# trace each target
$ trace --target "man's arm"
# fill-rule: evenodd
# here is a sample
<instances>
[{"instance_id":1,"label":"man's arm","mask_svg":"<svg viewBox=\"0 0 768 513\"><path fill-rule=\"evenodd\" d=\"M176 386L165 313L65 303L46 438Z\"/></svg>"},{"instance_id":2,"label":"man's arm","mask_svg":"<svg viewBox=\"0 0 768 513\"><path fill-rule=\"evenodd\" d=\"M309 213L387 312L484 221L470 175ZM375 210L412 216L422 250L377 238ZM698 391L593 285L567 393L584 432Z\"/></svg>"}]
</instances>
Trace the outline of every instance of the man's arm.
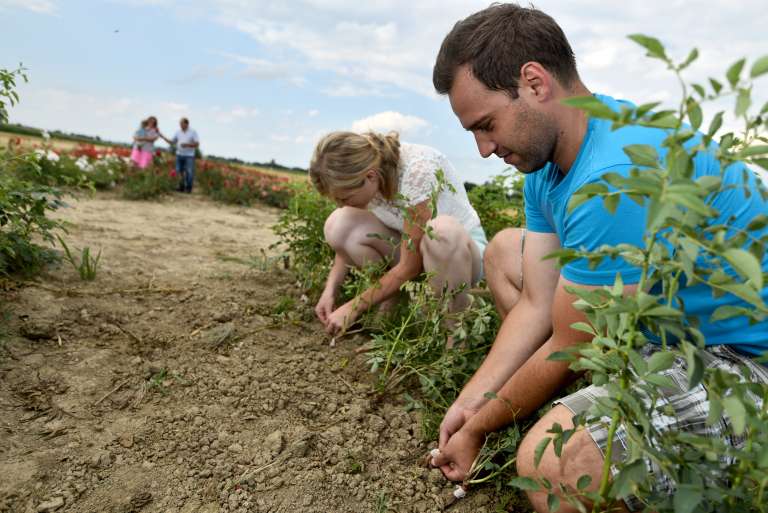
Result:
<instances>
[{"instance_id":1,"label":"man's arm","mask_svg":"<svg viewBox=\"0 0 768 513\"><path fill-rule=\"evenodd\" d=\"M527 232L522 262L524 282L520 298L504 319L491 349L480 367L465 386L457 399L447 412L440 428L439 447L443 447L458 429L487 402L486 392L497 392L514 373L547 339L552 332L551 306L559 275L555 260L542 260L542 258L560 248L559 238L553 233Z\"/></svg>"},{"instance_id":2,"label":"man's arm","mask_svg":"<svg viewBox=\"0 0 768 513\"><path fill-rule=\"evenodd\" d=\"M580 286L561 277L556 287L552 308L553 334L506 382L497 393L498 400L488 401L451 439L435 462L450 480L462 480L471 466L486 434L497 430L518 419L526 417L534 412L572 380L575 376L569 369L569 362L546 360L550 354L591 339L589 334L572 329L571 325L577 322L587 322L586 316L572 306L577 297L564 290L568 286ZM625 294L634 293L635 286L625 286Z\"/></svg>"}]
</instances>

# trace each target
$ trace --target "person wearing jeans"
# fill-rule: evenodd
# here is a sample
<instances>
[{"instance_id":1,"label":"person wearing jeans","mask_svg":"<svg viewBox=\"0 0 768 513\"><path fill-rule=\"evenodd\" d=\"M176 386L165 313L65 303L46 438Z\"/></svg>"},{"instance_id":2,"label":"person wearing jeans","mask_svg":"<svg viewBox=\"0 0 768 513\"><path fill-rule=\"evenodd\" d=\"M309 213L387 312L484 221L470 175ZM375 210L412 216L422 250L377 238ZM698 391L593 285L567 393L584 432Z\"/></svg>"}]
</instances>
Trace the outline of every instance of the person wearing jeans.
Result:
<instances>
[{"instance_id":1,"label":"person wearing jeans","mask_svg":"<svg viewBox=\"0 0 768 513\"><path fill-rule=\"evenodd\" d=\"M178 190L181 192L191 193L194 181L195 161L195 157L196 151L199 146L199 140L197 132L193 129L189 128L189 120L186 118L181 118L180 123L180 129L174 135L172 139L165 139L168 143L176 147L176 171L180 177L180 181Z\"/></svg>"}]
</instances>

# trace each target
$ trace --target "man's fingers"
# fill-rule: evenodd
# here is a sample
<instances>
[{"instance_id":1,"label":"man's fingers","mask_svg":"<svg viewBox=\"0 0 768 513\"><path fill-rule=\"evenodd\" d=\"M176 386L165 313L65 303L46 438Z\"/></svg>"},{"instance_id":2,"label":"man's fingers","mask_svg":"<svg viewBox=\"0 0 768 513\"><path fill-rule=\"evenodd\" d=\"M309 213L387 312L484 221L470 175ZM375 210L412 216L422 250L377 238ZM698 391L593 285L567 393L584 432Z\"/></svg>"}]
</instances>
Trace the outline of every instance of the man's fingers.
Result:
<instances>
[{"instance_id":1,"label":"man's fingers","mask_svg":"<svg viewBox=\"0 0 768 513\"><path fill-rule=\"evenodd\" d=\"M431 464L435 467L441 467L449 464L451 459L441 452L432 454Z\"/></svg>"},{"instance_id":2,"label":"man's fingers","mask_svg":"<svg viewBox=\"0 0 768 513\"><path fill-rule=\"evenodd\" d=\"M464 472L456 467L449 465L444 465L439 467L446 478L451 481L463 481L467 475Z\"/></svg>"}]
</instances>

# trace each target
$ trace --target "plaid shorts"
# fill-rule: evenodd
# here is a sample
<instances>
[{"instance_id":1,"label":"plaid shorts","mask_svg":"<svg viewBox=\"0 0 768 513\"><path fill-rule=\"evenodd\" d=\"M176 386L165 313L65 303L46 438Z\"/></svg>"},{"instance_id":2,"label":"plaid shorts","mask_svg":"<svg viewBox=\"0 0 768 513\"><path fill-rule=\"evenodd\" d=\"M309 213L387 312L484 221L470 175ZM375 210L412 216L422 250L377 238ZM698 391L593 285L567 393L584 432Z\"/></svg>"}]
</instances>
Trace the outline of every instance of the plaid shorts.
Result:
<instances>
[{"instance_id":1,"label":"plaid shorts","mask_svg":"<svg viewBox=\"0 0 768 513\"><path fill-rule=\"evenodd\" d=\"M706 424L709 408L707 393L701 383L689 391L687 384L686 363L685 359L678 357L672 367L660 373L670 377L675 385L675 389L661 389L661 404L669 405L674 409L675 415L664 414L656 409L651 412L651 422L659 432L672 431L683 431L702 436L724 438L727 444L735 448L740 448L744 442L742 438L727 434L730 424L727 418L723 417L711 426ZM752 373L752 382L768 383L768 369L747 356L740 354L726 345L708 347L703 354L704 365L708 368L717 369L741 375L740 368L745 367ZM576 415L588 411L597 398L606 396L607 392L603 387L592 385L556 401L555 404L563 404ZM615 434L612 458L613 464L611 470L614 476L619 472L615 464L625 461L628 450L627 432L623 426L619 426ZM663 494L671 495L675 492L676 486L672 479L661 471L653 461L647 460L646 463L654 480L654 491ZM607 446L610 418L604 417L598 422L588 424L586 428L603 455ZM624 499L629 511L640 511L646 506L635 496L630 496ZM649 344L641 351L646 360L655 352L661 350L660 346ZM759 408L762 403L762 398L754 397ZM723 461L726 465L733 462Z\"/></svg>"}]
</instances>

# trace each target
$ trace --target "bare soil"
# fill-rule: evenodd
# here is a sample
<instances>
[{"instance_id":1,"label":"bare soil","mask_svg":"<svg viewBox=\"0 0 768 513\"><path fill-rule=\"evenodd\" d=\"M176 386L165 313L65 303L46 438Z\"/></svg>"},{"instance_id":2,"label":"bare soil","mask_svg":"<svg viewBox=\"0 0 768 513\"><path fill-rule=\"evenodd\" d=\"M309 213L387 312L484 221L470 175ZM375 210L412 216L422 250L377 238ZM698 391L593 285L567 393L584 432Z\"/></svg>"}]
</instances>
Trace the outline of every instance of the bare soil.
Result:
<instances>
[{"instance_id":1,"label":"bare soil","mask_svg":"<svg viewBox=\"0 0 768 513\"><path fill-rule=\"evenodd\" d=\"M364 357L354 354L361 340L344 340L332 348L316 322L302 320L300 315L274 315L282 297L297 297L286 270L263 271L223 257L249 258L275 241L270 228L277 218L277 210L223 206L198 196L175 195L158 202L131 202L103 193L71 200L59 216L72 223L66 239L71 247L103 251L96 281L83 283L70 265L64 263L33 282L9 285L0 293L0 308L7 313L0 336L0 512L157 512L198 513L237 512L442 512L444 496L454 488L437 471L424 468L420 460L430 447L421 440L419 418L404 410L397 397L373 396ZM493 511L496 498L490 490L477 490L449 509L458 513Z\"/></svg>"}]
</instances>

